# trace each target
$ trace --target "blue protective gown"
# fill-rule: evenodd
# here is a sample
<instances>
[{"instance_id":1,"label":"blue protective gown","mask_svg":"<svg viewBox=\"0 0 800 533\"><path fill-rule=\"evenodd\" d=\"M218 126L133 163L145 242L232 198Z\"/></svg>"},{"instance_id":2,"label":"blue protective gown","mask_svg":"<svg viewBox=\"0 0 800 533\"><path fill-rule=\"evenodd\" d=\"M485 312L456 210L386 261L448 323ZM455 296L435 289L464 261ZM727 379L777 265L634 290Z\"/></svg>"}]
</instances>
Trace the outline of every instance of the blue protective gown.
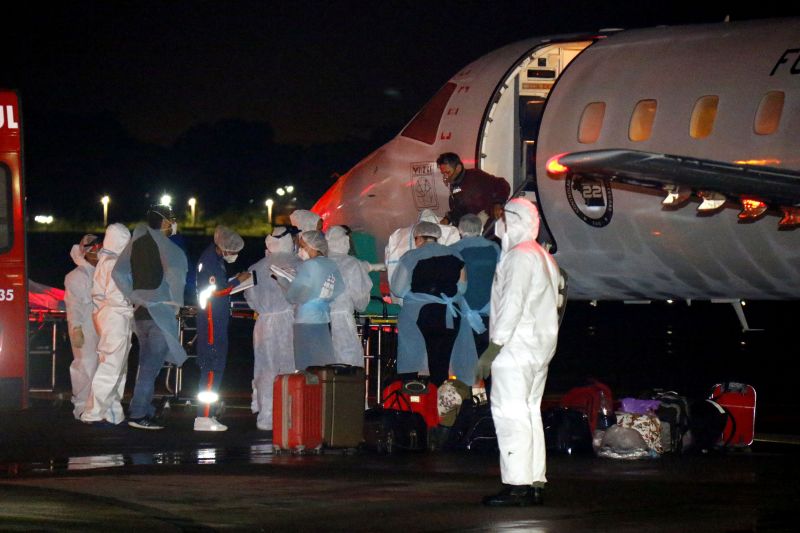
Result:
<instances>
[{"instance_id":1,"label":"blue protective gown","mask_svg":"<svg viewBox=\"0 0 800 533\"><path fill-rule=\"evenodd\" d=\"M398 320L398 340L397 373L426 373L430 371L425 339L417 323L422 308L429 304L439 304L447 307L447 318L446 329L451 330L457 327L457 333L450 357L449 365L450 373L466 384L471 384L474 380L474 370L477 359L476 349L470 328L483 331L483 326L478 315L470 310L461 292L449 295L412 292L412 282L415 268L420 261L441 256L453 256L462 261L460 254L445 246L434 242L408 252L402 256L390 282L392 292L395 296L403 298L403 305ZM454 321L456 316L461 316L467 320Z\"/></svg>"},{"instance_id":2,"label":"blue protective gown","mask_svg":"<svg viewBox=\"0 0 800 533\"><path fill-rule=\"evenodd\" d=\"M333 344L329 326L330 322L330 303L344 291L344 281L335 263L327 257L319 256L302 262L298 267L296 275L287 291L287 300L297 305L295 313L294 335L295 365L299 371L311 366L326 365L335 363Z\"/></svg>"},{"instance_id":3,"label":"blue protective gown","mask_svg":"<svg viewBox=\"0 0 800 533\"><path fill-rule=\"evenodd\" d=\"M234 277L229 283L223 258L216 253L216 245L212 243L201 255L197 265L197 296L211 284L216 285L216 289L207 300L205 309L198 308L197 321L197 362L200 369L199 390L218 392L225 368L228 350L228 329L230 318L230 291L240 284ZM199 416L210 416L204 413Z\"/></svg>"}]
</instances>

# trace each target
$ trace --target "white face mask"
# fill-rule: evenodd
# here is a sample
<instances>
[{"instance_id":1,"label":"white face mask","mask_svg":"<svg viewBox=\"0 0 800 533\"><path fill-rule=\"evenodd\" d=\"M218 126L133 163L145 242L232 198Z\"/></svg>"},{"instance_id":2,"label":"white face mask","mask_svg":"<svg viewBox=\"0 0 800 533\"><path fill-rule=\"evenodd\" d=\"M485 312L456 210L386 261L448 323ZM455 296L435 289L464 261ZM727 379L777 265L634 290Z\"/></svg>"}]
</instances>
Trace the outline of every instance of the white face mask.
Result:
<instances>
[{"instance_id":1,"label":"white face mask","mask_svg":"<svg viewBox=\"0 0 800 533\"><path fill-rule=\"evenodd\" d=\"M172 222L171 225L171 232L170 236L172 236L176 235L177 231L177 224L176 222Z\"/></svg>"},{"instance_id":2,"label":"white face mask","mask_svg":"<svg viewBox=\"0 0 800 533\"><path fill-rule=\"evenodd\" d=\"M297 254L300 259L304 261L305 261L311 258L310 257L307 251L303 248L301 248Z\"/></svg>"},{"instance_id":3,"label":"white face mask","mask_svg":"<svg viewBox=\"0 0 800 533\"><path fill-rule=\"evenodd\" d=\"M227 263L233 263L237 260L238 256L238 254L233 254L235 255L224 255L223 258Z\"/></svg>"}]
</instances>

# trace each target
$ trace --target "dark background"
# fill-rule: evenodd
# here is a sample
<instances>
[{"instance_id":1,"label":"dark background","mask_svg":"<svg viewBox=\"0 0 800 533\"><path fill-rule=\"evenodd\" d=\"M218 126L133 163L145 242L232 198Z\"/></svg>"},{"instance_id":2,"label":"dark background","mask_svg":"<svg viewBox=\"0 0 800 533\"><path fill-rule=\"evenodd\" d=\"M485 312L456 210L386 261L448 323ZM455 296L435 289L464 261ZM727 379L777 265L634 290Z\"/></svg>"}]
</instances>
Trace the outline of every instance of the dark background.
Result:
<instances>
[{"instance_id":1,"label":"dark background","mask_svg":"<svg viewBox=\"0 0 800 533\"><path fill-rule=\"evenodd\" d=\"M448 78L466 64L502 45L535 36L586 31L723 21L800 13L800 8L779 2L760 2L739 6L711 3L564 0L540 1L495 0L268 2L251 0L135 1L74 0L56 3L32 0L4 12L0 42L3 52L0 86L19 90L22 101L29 214L51 214L58 220L102 220L101 195L111 195L110 221L134 221L164 192L171 193L181 211L189 197L196 196L202 216L260 208L277 186L295 184L300 207L310 207L337 177L400 130Z\"/></svg>"},{"instance_id":2,"label":"dark background","mask_svg":"<svg viewBox=\"0 0 800 533\"><path fill-rule=\"evenodd\" d=\"M0 40L3 52L0 87L18 89L22 104L28 215L50 214L75 224L102 220L101 195L110 194L109 221L134 222L166 191L174 196L179 215L189 196L197 197L201 216L209 217L260 209L278 185L295 184L299 207L310 207L338 175L394 136L444 83L464 65L502 45L534 36L597 30L711 22L799 14L800 8L783 2L759 2L741 6L665 1L350 1L328 2L194 1L75 1L57 3L29 1L3 13ZM635 306L606 302L570 302L560 335L559 351L551 367L548 390L561 392L592 375L610 384L618 396L653 387L671 388L698 398L717 382L732 379L750 382L758 389L760 430L786 427L784 416L795 402L788 370L794 367L796 302L750 302L747 311L751 325L767 331L743 334L731 306L700 302ZM67 253L79 234L32 232L29 236L30 277L38 282L60 287L72 266ZM230 369L225 378L230 387L246 395L252 370L251 321L234 319ZM262 257L263 240L249 239L237 265L245 267ZM210 238L190 237L190 261L195 261ZM69 386L62 357L58 384Z\"/></svg>"}]
</instances>

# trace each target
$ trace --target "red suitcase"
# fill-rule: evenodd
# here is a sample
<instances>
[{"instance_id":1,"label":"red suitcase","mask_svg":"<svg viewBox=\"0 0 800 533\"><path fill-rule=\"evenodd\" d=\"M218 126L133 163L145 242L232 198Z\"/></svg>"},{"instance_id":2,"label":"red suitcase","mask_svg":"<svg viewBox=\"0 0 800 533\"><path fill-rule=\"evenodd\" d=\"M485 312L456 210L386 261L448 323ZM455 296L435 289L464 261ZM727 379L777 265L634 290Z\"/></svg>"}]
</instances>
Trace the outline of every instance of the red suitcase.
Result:
<instances>
[{"instance_id":1,"label":"red suitcase","mask_svg":"<svg viewBox=\"0 0 800 533\"><path fill-rule=\"evenodd\" d=\"M284 450L299 452L310 450L320 450L323 441L322 430L322 386L318 376L312 373L302 372L277 376L274 382L273 413L273 447L276 452Z\"/></svg>"},{"instance_id":2,"label":"red suitcase","mask_svg":"<svg viewBox=\"0 0 800 533\"><path fill-rule=\"evenodd\" d=\"M751 386L746 384L730 382L715 385L712 391L710 399L722 406L730 415L724 428L720 443L725 446L738 447L746 447L751 445L754 439L754 429L756 402L756 390Z\"/></svg>"},{"instance_id":3,"label":"red suitcase","mask_svg":"<svg viewBox=\"0 0 800 533\"><path fill-rule=\"evenodd\" d=\"M396 379L384 388L382 398L383 408L404 411L410 411L418 413L422 416L429 428L437 426L439 422L439 416L437 403L438 399L437 386L431 383L415 379L411 380Z\"/></svg>"}]
</instances>

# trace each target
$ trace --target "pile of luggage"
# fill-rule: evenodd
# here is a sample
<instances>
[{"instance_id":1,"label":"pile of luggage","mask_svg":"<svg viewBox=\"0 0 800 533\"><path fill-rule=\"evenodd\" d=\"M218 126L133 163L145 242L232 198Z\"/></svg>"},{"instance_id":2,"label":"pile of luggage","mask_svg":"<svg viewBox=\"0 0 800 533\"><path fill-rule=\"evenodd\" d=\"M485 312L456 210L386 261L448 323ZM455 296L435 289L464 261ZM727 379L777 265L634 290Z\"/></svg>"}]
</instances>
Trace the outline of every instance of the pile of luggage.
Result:
<instances>
[{"instance_id":1,"label":"pile of luggage","mask_svg":"<svg viewBox=\"0 0 800 533\"><path fill-rule=\"evenodd\" d=\"M543 416L547 448L552 453L595 453L599 456L618 459L637 459L645 457L658 457L665 453L707 452L712 450L749 447L753 442L756 398L755 390L751 385L729 382L715 385L707 398L692 402L677 392L657 389L646 392L636 397L625 397L615 402L610 387L593 379L589 384L571 389L561 400L558 406L544 411Z\"/></svg>"},{"instance_id":2,"label":"pile of luggage","mask_svg":"<svg viewBox=\"0 0 800 533\"><path fill-rule=\"evenodd\" d=\"M343 365L331 365L280 376L275 381L273 416L273 445L275 450L297 452L320 451L323 447L349 449L364 448L382 453L431 449L485 451L497 451L497 440L485 388L473 387L471 392L456 392L453 382L445 382L440 388L424 379L391 378L383 388L380 406L365 410L364 369ZM753 444L756 392L751 385L730 382L715 385L707 398L692 402L678 392L657 389L615 401L611 388L593 379L586 385L570 389L554 407L544 410L542 414L547 450L552 453L594 453L602 457L621 459L658 457L665 453L705 452L718 449L745 448Z\"/></svg>"}]
</instances>

